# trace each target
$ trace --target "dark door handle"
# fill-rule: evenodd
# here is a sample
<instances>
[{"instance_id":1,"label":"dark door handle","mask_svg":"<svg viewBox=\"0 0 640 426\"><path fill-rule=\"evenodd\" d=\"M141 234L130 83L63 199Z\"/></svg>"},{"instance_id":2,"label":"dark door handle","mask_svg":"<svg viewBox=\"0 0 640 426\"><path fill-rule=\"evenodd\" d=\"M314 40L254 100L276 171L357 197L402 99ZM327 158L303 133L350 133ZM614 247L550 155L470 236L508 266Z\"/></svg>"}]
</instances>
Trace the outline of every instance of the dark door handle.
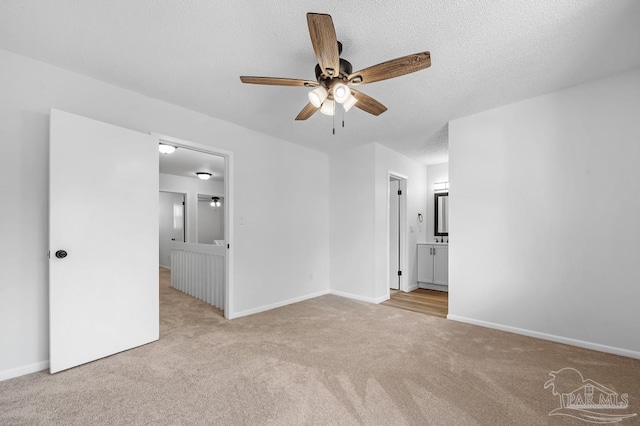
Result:
<instances>
[{"instance_id":1,"label":"dark door handle","mask_svg":"<svg viewBox=\"0 0 640 426\"><path fill-rule=\"evenodd\" d=\"M67 252L64 250L57 250L55 254L56 257L61 259L66 257L67 256Z\"/></svg>"}]
</instances>

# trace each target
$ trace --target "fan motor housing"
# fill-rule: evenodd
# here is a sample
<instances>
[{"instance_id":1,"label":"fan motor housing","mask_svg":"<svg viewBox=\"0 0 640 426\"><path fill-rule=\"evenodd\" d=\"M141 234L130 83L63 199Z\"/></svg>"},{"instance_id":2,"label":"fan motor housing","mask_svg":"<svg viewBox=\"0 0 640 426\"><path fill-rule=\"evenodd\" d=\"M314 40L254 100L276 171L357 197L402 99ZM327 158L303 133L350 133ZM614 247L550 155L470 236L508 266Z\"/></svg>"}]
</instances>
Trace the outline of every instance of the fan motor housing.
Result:
<instances>
[{"instance_id":1,"label":"fan motor housing","mask_svg":"<svg viewBox=\"0 0 640 426\"><path fill-rule=\"evenodd\" d=\"M352 72L352 64L348 61L342 58L340 58L340 66L339 75L343 76L347 76L351 74ZM321 67L317 63L315 67L315 72L316 78L319 82L321 79L321 77L323 73Z\"/></svg>"}]
</instances>

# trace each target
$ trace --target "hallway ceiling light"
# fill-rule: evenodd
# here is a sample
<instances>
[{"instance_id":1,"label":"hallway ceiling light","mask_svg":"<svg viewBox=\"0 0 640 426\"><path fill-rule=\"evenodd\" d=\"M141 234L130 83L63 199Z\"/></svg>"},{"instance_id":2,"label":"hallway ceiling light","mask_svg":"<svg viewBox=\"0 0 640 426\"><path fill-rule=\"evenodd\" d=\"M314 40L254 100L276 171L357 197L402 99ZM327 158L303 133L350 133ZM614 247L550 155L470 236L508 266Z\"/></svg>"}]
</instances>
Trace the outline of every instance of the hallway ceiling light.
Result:
<instances>
[{"instance_id":1,"label":"hallway ceiling light","mask_svg":"<svg viewBox=\"0 0 640 426\"><path fill-rule=\"evenodd\" d=\"M161 143L159 143L159 152L163 154L170 154L174 152L177 148L174 146L169 145Z\"/></svg>"},{"instance_id":2,"label":"hallway ceiling light","mask_svg":"<svg viewBox=\"0 0 640 426\"><path fill-rule=\"evenodd\" d=\"M196 175L202 180L207 180L211 178L212 174L207 172L197 172Z\"/></svg>"},{"instance_id":3,"label":"hallway ceiling light","mask_svg":"<svg viewBox=\"0 0 640 426\"><path fill-rule=\"evenodd\" d=\"M212 197L212 202L209 204L213 207L220 207L221 205L220 198L218 197Z\"/></svg>"},{"instance_id":4,"label":"hallway ceiling light","mask_svg":"<svg viewBox=\"0 0 640 426\"><path fill-rule=\"evenodd\" d=\"M437 191L444 191L449 189L449 185L448 181L446 182L438 182L434 184L434 190Z\"/></svg>"}]
</instances>

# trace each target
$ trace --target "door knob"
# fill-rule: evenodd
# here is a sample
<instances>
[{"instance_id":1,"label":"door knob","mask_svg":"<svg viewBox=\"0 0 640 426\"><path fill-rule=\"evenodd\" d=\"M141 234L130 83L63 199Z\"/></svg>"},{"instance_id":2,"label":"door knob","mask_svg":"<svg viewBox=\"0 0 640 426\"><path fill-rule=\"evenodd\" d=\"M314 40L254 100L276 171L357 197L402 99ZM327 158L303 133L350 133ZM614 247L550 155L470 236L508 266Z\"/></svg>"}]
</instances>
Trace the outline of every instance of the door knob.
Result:
<instances>
[{"instance_id":1,"label":"door knob","mask_svg":"<svg viewBox=\"0 0 640 426\"><path fill-rule=\"evenodd\" d=\"M64 250L57 250L55 254L56 258L57 258L61 259L66 257L67 256L67 252Z\"/></svg>"}]
</instances>

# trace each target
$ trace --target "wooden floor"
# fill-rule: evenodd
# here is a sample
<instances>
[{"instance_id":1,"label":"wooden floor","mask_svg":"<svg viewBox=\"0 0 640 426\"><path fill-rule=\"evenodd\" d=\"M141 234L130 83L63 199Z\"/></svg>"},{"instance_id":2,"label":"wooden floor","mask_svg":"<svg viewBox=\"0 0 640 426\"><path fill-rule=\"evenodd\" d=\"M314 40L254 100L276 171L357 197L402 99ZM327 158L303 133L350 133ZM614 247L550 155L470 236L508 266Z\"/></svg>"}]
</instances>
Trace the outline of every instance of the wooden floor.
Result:
<instances>
[{"instance_id":1,"label":"wooden floor","mask_svg":"<svg viewBox=\"0 0 640 426\"><path fill-rule=\"evenodd\" d=\"M404 292L391 290L390 300L383 302L382 305L390 306L402 309L439 317L446 318L448 311L448 293L439 291L423 289L417 289L410 292Z\"/></svg>"}]
</instances>

